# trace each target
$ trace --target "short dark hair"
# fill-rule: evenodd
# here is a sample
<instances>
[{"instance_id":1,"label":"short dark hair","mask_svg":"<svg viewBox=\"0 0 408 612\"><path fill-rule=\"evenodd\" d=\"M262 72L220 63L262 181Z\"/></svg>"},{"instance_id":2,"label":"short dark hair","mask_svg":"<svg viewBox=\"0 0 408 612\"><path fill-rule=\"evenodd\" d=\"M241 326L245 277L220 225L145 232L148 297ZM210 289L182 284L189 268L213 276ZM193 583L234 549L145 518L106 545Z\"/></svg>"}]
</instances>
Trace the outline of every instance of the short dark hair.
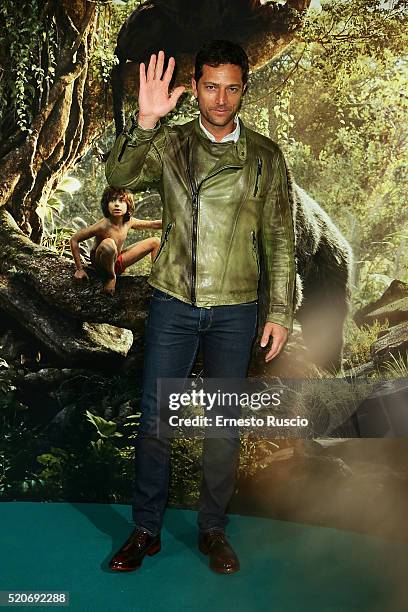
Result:
<instances>
[{"instance_id":1,"label":"short dark hair","mask_svg":"<svg viewBox=\"0 0 408 612\"><path fill-rule=\"evenodd\" d=\"M204 64L214 67L224 64L232 64L240 66L242 71L242 80L244 85L248 82L249 62L247 54L241 46L230 41L224 40L214 40L205 44L197 53L195 61L195 72L194 77L197 84L202 75L202 70Z\"/></svg>"},{"instance_id":2,"label":"short dark hair","mask_svg":"<svg viewBox=\"0 0 408 612\"><path fill-rule=\"evenodd\" d=\"M118 198L126 202L127 206L127 211L124 216L124 221L129 221L134 211L134 201L132 193L127 190L123 188L118 188L107 186L104 191L102 195L101 202L101 207L103 214L106 218L110 217L109 209L108 204L114 201Z\"/></svg>"}]
</instances>

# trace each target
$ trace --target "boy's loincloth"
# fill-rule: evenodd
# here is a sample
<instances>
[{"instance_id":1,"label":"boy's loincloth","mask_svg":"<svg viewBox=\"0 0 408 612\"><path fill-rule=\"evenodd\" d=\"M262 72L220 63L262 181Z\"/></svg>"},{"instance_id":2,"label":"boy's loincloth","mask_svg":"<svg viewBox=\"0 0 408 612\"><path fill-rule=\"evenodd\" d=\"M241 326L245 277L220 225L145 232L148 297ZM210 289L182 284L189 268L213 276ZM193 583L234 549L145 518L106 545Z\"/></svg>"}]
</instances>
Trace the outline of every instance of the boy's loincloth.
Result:
<instances>
[{"instance_id":1,"label":"boy's loincloth","mask_svg":"<svg viewBox=\"0 0 408 612\"><path fill-rule=\"evenodd\" d=\"M115 263L115 273L116 275L120 275L125 271L126 267L124 264L123 259L123 253L121 252L118 256Z\"/></svg>"}]
</instances>

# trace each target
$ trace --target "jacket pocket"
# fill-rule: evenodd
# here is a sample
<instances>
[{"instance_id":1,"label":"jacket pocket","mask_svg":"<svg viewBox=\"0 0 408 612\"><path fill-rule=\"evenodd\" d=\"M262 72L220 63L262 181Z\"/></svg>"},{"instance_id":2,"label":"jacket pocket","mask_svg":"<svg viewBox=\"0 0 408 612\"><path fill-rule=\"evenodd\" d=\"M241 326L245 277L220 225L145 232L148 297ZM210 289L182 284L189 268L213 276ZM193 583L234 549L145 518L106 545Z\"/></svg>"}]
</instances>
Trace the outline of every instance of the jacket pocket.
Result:
<instances>
[{"instance_id":1,"label":"jacket pocket","mask_svg":"<svg viewBox=\"0 0 408 612\"><path fill-rule=\"evenodd\" d=\"M154 263L156 263L159 259L165 247L169 237L171 231L173 227L175 222L171 221L166 227L165 233L161 244L158 252L153 262Z\"/></svg>"},{"instance_id":2,"label":"jacket pocket","mask_svg":"<svg viewBox=\"0 0 408 612\"><path fill-rule=\"evenodd\" d=\"M255 230L251 230L252 244L252 251L257 267L258 275L259 277L260 271L260 267L259 256L258 247Z\"/></svg>"},{"instance_id":3,"label":"jacket pocket","mask_svg":"<svg viewBox=\"0 0 408 612\"><path fill-rule=\"evenodd\" d=\"M253 197L257 196L259 190L261 177L262 173L263 162L262 158L258 157L257 160L257 167L255 183L253 193Z\"/></svg>"}]
</instances>

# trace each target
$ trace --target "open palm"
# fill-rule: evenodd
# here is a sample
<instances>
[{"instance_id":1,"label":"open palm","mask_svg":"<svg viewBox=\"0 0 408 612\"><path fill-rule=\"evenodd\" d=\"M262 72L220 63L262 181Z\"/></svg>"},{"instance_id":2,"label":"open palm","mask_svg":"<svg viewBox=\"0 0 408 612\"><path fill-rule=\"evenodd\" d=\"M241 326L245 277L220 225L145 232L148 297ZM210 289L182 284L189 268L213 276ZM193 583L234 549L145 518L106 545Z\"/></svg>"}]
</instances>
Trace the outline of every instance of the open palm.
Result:
<instances>
[{"instance_id":1,"label":"open palm","mask_svg":"<svg viewBox=\"0 0 408 612\"><path fill-rule=\"evenodd\" d=\"M174 71L175 61L173 57L170 57L166 71L163 73L165 55L161 50L158 55L151 55L147 70L144 63L140 64L139 106L139 117L158 121L157 120L167 114L175 108L178 100L186 88L182 86L176 87L169 95L169 85Z\"/></svg>"}]
</instances>

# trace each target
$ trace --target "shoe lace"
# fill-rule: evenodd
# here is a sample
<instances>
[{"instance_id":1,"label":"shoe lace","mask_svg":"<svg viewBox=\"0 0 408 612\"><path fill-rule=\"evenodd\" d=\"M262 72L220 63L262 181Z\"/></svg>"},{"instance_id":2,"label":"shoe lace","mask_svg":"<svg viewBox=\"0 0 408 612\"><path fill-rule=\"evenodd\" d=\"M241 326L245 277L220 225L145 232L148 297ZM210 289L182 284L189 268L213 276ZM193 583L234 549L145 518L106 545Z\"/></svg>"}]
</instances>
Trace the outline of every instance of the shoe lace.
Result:
<instances>
[{"instance_id":1,"label":"shoe lace","mask_svg":"<svg viewBox=\"0 0 408 612\"><path fill-rule=\"evenodd\" d=\"M139 546L143 546L148 536L148 533L140 529L136 529L130 536L126 548L129 548L131 545L136 544L139 548Z\"/></svg>"},{"instance_id":2,"label":"shoe lace","mask_svg":"<svg viewBox=\"0 0 408 612\"><path fill-rule=\"evenodd\" d=\"M216 532L211 532L209 535L211 542L211 544L216 543L214 542L226 543L226 537L224 533L220 531L214 531Z\"/></svg>"},{"instance_id":3,"label":"shoe lace","mask_svg":"<svg viewBox=\"0 0 408 612\"><path fill-rule=\"evenodd\" d=\"M142 543L148 538L149 534L145 531L141 529L137 529L134 535L138 542L142 542Z\"/></svg>"}]
</instances>

